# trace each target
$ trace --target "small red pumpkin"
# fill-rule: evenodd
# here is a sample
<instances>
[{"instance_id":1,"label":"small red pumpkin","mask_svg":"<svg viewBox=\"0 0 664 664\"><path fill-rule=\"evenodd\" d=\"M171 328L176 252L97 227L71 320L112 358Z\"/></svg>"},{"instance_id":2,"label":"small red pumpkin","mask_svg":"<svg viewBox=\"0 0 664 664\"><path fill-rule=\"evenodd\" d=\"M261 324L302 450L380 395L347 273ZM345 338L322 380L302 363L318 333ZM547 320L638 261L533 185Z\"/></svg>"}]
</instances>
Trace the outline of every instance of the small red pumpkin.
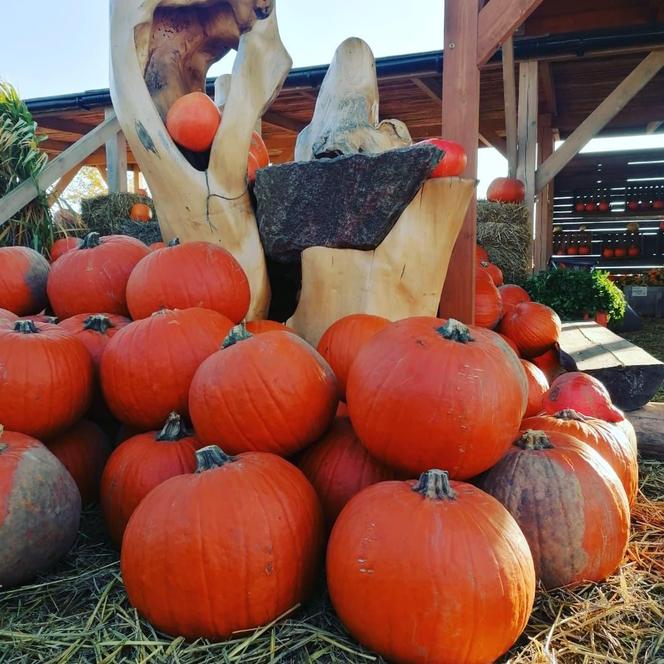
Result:
<instances>
[{"instance_id":1,"label":"small red pumpkin","mask_svg":"<svg viewBox=\"0 0 664 664\"><path fill-rule=\"evenodd\" d=\"M580 372L569 372L561 375L551 384L551 388L544 398L544 407L547 413L552 415L562 410L572 409L584 415L604 420L610 422L618 422L624 418L623 413L613 406L610 396L605 386L598 380L591 375Z\"/></svg>"},{"instance_id":2,"label":"small red pumpkin","mask_svg":"<svg viewBox=\"0 0 664 664\"><path fill-rule=\"evenodd\" d=\"M48 296L55 313L60 319L65 319L81 313L103 312L125 316L129 314L127 307L125 292L130 273L138 262L149 253L148 247L135 238L119 235L100 237L98 233L89 233L80 248L62 255L52 266L48 281Z\"/></svg>"},{"instance_id":3,"label":"small red pumpkin","mask_svg":"<svg viewBox=\"0 0 664 664\"><path fill-rule=\"evenodd\" d=\"M482 262L481 265L491 277L495 285L498 287L502 286L504 282L504 279L502 271L498 266L490 262Z\"/></svg>"},{"instance_id":4,"label":"small red pumpkin","mask_svg":"<svg viewBox=\"0 0 664 664\"><path fill-rule=\"evenodd\" d=\"M487 192L487 200L491 202L510 203L522 203L525 199L525 185L521 180L509 178L496 178L490 185Z\"/></svg>"},{"instance_id":5,"label":"small red pumpkin","mask_svg":"<svg viewBox=\"0 0 664 664\"><path fill-rule=\"evenodd\" d=\"M0 307L10 311L19 316L36 314L42 311L47 305L47 297L46 286L49 273L49 265L45 258L32 249L25 247L0 247Z\"/></svg>"},{"instance_id":6,"label":"small red pumpkin","mask_svg":"<svg viewBox=\"0 0 664 664\"><path fill-rule=\"evenodd\" d=\"M203 92L197 91L185 95L176 100L167 112L165 123L168 132L172 139L180 146L195 152L204 152L210 149L221 122L221 112L210 97Z\"/></svg>"},{"instance_id":7,"label":"small red pumpkin","mask_svg":"<svg viewBox=\"0 0 664 664\"><path fill-rule=\"evenodd\" d=\"M514 340L522 356L528 358L540 356L549 350L559 341L562 328L561 320L554 310L540 303L530 302L524 302L515 306L501 321L499 331Z\"/></svg>"},{"instance_id":8,"label":"small red pumpkin","mask_svg":"<svg viewBox=\"0 0 664 664\"><path fill-rule=\"evenodd\" d=\"M177 475L194 472L196 468L195 453L198 443L177 413L171 413L160 431L151 431L133 436L121 443L112 453L104 469L101 481L101 504L108 531L114 544L120 549L124 532L131 515L144 497L157 486L166 480Z\"/></svg>"},{"instance_id":9,"label":"small red pumpkin","mask_svg":"<svg viewBox=\"0 0 664 664\"><path fill-rule=\"evenodd\" d=\"M605 258L612 258L615 256L615 252L613 248L605 247L602 251L602 256Z\"/></svg>"},{"instance_id":10,"label":"small red pumpkin","mask_svg":"<svg viewBox=\"0 0 664 664\"><path fill-rule=\"evenodd\" d=\"M524 417L532 417L543 412L543 399L549 388L549 383L543 372L534 364L526 360L520 360L528 378L528 404Z\"/></svg>"},{"instance_id":11,"label":"small red pumpkin","mask_svg":"<svg viewBox=\"0 0 664 664\"><path fill-rule=\"evenodd\" d=\"M531 298L525 289L517 285L511 284L500 286L499 291L503 305L504 313L507 314L516 306L524 302L530 302Z\"/></svg>"},{"instance_id":12,"label":"small red pumpkin","mask_svg":"<svg viewBox=\"0 0 664 664\"><path fill-rule=\"evenodd\" d=\"M150 253L137 264L128 280L126 291L127 304L133 320L144 318L163 308L180 309L200 307L217 311L236 323L240 322L247 313L250 301L249 282L241 266L231 254L220 246L206 242L191 242L182 244L176 239L165 248Z\"/></svg>"},{"instance_id":13,"label":"small red pumpkin","mask_svg":"<svg viewBox=\"0 0 664 664\"><path fill-rule=\"evenodd\" d=\"M129 216L132 221L141 223L145 223L149 222L152 218L152 211L149 205L142 203L135 203L131 208Z\"/></svg>"},{"instance_id":14,"label":"small red pumpkin","mask_svg":"<svg viewBox=\"0 0 664 664\"><path fill-rule=\"evenodd\" d=\"M432 172L430 177L434 179L445 177L457 177L461 175L465 169L467 164L467 155L463 147L459 143L441 138L429 138L421 143L434 145L444 152L444 155Z\"/></svg>"},{"instance_id":15,"label":"small red pumpkin","mask_svg":"<svg viewBox=\"0 0 664 664\"><path fill-rule=\"evenodd\" d=\"M627 249L623 247L616 247L614 251L614 256L617 258L624 258L627 254Z\"/></svg>"},{"instance_id":16,"label":"small red pumpkin","mask_svg":"<svg viewBox=\"0 0 664 664\"><path fill-rule=\"evenodd\" d=\"M313 445L305 450L298 462L299 467L315 489L320 499L327 524L331 528L345 504L355 495L368 486L383 481L396 479L396 472L373 458L357 437L348 417L337 417L328 433Z\"/></svg>"},{"instance_id":17,"label":"small red pumpkin","mask_svg":"<svg viewBox=\"0 0 664 664\"><path fill-rule=\"evenodd\" d=\"M417 481L383 482L367 488L352 499L340 514L332 531L327 554L327 576L330 595L336 612L354 637L390 662L414 664L476 664L496 661L518 639L529 618L535 594L534 566L527 542L514 520L499 502L470 484L448 481L447 474L439 470L429 470ZM463 566L464 573L453 573L450 564Z\"/></svg>"},{"instance_id":18,"label":"small red pumpkin","mask_svg":"<svg viewBox=\"0 0 664 664\"><path fill-rule=\"evenodd\" d=\"M224 343L224 347L201 364L192 381L189 397L189 408L197 437L206 443L219 442L231 452L262 451L288 456L297 452L320 437L332 422L338 404L336 378L326 361L302 339L288 332L276 331L253 336L237 328Z\"/></svg>"},{"instance_id":19,"label":"small red pumpkin","mask_svg":"<svg viewBox=\"0 0 664 664\"><path fill-rule=\"evenodd\" d=\"M103 469L111 452L110 442L102 430L91 421L82 420L65 432L45 442L49 449L61 462L72 476L78 488L84 506L97 501L99 496L99 485Z\"/></svg>"},{"instance_id":20,"label":"small red pumpkin","mask_svg":"<svg viewBox=\"0 0 664 664\"><path fill-rule=\"evenodd\" d=\"M640 254L640 249L637 245L633 245L628 248L627 252L629 257L638 257Z\"/></svg>"},{"instance_id":21,"label":"small red pumpkin","mask_svg":"<svg viewBox=\"0 0 664 664\"><path fill-rule=\"evenodd\" d=\"M5 430L0 425L0 543L0 587L4 589L26 583L58 562L71 549L78 533L81 505L81 499L73 479L58 459L37 440L26 435Z\"/></svg>"},{"instance_id":22,"label":"small red pumpkin","mask_svg":"<svg viewBox=\"0 0 664 664\"><path fill-rule=\"evenodd\" d=\"M492 329L498 324L503 314L503 310L502 303L499 292L495 285L493 280L487 271L479 267L476 271L475 312L475 324L480 327Z\"/></svg>"},{"instance_id":23,"label":"small red pumpkin","mask_svg":"<svg viewBox=\"0 0 664 664\"><path fill-rule=\"evenodd\" d=\"M353 314L337 321L327 329L318 343L317 350L328 363L337 377L339 396L339 400L346 401L346 383L350 366L361 349L373 336L388 326L391 322L383 317L367 314Z\"/></svg>"},{"instance_id":24,"label":"small red pumpkin","mask_svg":"<svg viewBox=\"0 0 664 664\"><path fill-rule=\"evenodd\" d=\"M60 238L53 243L49 251L51 262L55 261L62 255L74 249L79 249L83 241L80 237L71 237Z\"/></svg>"},{"instance_id":25,"label":"small red pumpkin","mask_svg":"<svg viewBox=\"0 0 664 664\"><path fill-rule=\"evenodd\" d=\"M517 433L527 404L527 382L524 370L515 354L496 333L477 327L467 327L456 321L419 317L395 322L368 342L358 355L349 372L347 393L350 416L357 435L372 455L387 465L415 475L431 467L446 468L453 477L461 479L473 477L491 467L509 447Z\"/></svg>"},{"instance_id":26,"label":"small red pumpkin","mask_svg":"<svg viewBox=\"0 0 664 664\"><path fill-rule=\"evenodd\" d=\"M79 314L60 322L59 327L69 332L76 337L83 343L90 354L95 368L99 369L102 354L107 344L117 331L131 323L130 319L112 314Z\"/></svg>"},{"instance_id":27,"label":"small red pumpkin","mask_svg":"<svg viewBox=\"0 0 664 664\"><path fill-rule=\"evenodd\" d=\"M48 437L65 430L81 418L91 399L93 387L93 366L88 352L80 341L67 332L49 324L36 324L31 321L17 321L12 329L0 328L0 365L2 372L0 383L0 421L12 430L33 436Z\"/></svg>"},{"instance_id":28,"label":"small red pumpkin","mask_svg":"<svg viewBox=\"0 0 664 664\"><path fill-rule=\"evenodd\" d=\"M482 478L482 488L500 501L515 518L529 543L538 577L546 589L601 581L614 572L621 563L629 537L629 508L625 492L615 472L597 452L581 441L560 432L527 431L498 463Z\"/></svg>"},{"instance_id":29,"label":"small red pumpkin","mask_svg":"<svg viewBox=\"0 0 664 664\"><path fill-rule=\"evenodd\" d=\"M315 491L296 467L275 455L253 452L230 458L215 446L197 450L197 473L174 476L153 489L138 506L128 523L123 541L121 559L122 576L131 604L159 631L193 640L200 638L223 639L236 632L256 628L270 623L307 598L317 578L323 538L323 517Z\"/></svg>"}]
</instances>

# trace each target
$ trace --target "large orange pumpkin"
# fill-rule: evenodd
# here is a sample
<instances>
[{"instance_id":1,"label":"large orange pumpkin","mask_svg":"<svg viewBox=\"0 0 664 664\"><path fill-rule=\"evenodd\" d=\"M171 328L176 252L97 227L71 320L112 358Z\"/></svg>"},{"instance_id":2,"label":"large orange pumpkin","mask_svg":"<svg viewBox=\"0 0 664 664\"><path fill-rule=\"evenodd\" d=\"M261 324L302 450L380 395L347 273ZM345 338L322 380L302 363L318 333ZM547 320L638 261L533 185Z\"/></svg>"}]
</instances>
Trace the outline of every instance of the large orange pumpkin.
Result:
<instances>
[{"instance_id":1,"label":"large orange pumpkin","mask_svg":"<svg viewBox=\"0 0 664 664\"><path fill-rule=\"evenodd\" d=\"M522 303L531 301L529 294L524 289L517 285L510 284L500 286L499 291L503 305L504 312L507 314L516 306Z\"/></svg>"},{"instance_id":2,"label":"large orange pumpkin","mask_svg":"<svg viewBox=\"0 0 664 664\"><path fill-rule=\"evenodd\" d=\"M351 365L356 356L369 339L389 325L390 321L382 317L368 314L353 314L337 321L328 328L319 341L317 349L329 364L337 377L339 393L339 397L342 401L346 401L346 385L348 373Z\"/></svg>"},{"instance_id":3,"label":"large orange pumpkin","mask_svg":"<svg viewBox=\"0 0 664 664\"><path fill-rule=\"evenodd\" d=\"M53 243L49 251L50 257L52 262L58 259L62 255L74 249L79 249L83 241L81 238L68 236L68 237L60 238Z\"/></svg>"},{"instance_id":4,"label":"large orange pumpkin","mask_svg":"<svg viewBox=\"0 0 664 664\"><path fill-rule=\"evenodd\" d=\"M246 323L246 331L253 335L273 331L287 331L296 334L294 330L283 323L270 320L254 320Z\"/></svg>"},{"instance_id":5,"label":"large orange pumpkin","mask_svg":"<svg viewBox=\"0 0 664 664\"><path fill-rule=\"evenodd\" d=\"M250 301L249 282L242 268L235 258L223 248L208 242L191 242L181 245L176 239L168 247L149 253L134 269L128 281L126 293L129 310L133 319L145 318L163 308L180 309L200 307L217 311L236 323L240 322L247 313Z\"/></svg>"},{"instance_id":6,"label":"large orange pumpkin","mask_svg":"<svg viewBox=\"0 0 664 664\"><path fill-rule=\"evenodd\" d=\"M76 337L83 343L90 354L96 369L98 369L103 351L110 340L118 330L130 324L130 319L112 314L79 314L60 322L59 327L69 332Z\"/></svg>"},{"instance_id":7,"label":"large orange pumpkin","mask_svg":"<svg viewBox=\"0 0 664 664\"><path fill-rule=\"evenodd\" d=\"M30 321L17 321L13 329L0 329L0 363L2 378L0 382L0 421L11 430L42 438L54 435L65 430L81 418L91 399L93 387L93 368L91 359L83 344L68 333L53 325L45 324L35 324Z\"/></svg>"},{"instance_id":8,"label":"large orange pumpkin","mask_svg":"<svg viewBox=\"0 0 664 664\"><path fill-rule=\"evenodd\" d=\"M328 526L331 527L345 504L357 493L368 486L383 481L396 479L396 472L373 458L357 437L348 417L336 417L331 429L315 444L306 449L298 461L298 465L315 489L320 499Z\"/></svg>"},{"instance_id":9,"label":"large orange pumpkin","mask_svg":"<svg viewBox=\"0 0 664 664\"><path fill-rule=\"evenodd\" d=\"M99 494L99 484L103 469L111 451L110 443L106 435L94 422L82 420L65 432L45 442L49 449L61 462L72 476L79 490L83 506L97 501Z\"/></svg>"},{"instance_id":10,"label":"large orange pumpkin","mask_svg":"<svg viewBox=\"0 0 664 664\"><path fill-rule=\"evenodd\" d=\"M132 207L129 215L131 220L137 222L141 223L145 223L149 222L152 218L152 211L149 205L142 203L135 203Z\"/></svg>"},{"instance_id":11,"label":"large orange pumpkin","mask_svg":"<svg viewBox=\"0 0 664 664\"><path fill-rule=\"evenodd\" d=\"M109 534L116 546L120 547L125 529L130 517L143 498L158 485L176 475L194 472L196 467L195 453L198 443L177 413L171 413L161 431L152 431L133 436L121 443L112 453L106 465L101 480L101 504Z\"/></svg>"},{"instance_id":12,"label":"large orange pumpkin","mask_svg":"<svg viewBox=\"0 0 664 664\"><path fill-rule=\"evenodd\" d=\"M560 338L562 326L561 321L555 311L547 306L539 303L531 302L522 302L514 307L505 315L500 324L499 331L512 339L518 347L522 356L532 358L539 356L553 348Z\"/></svg>"},{"instance_id":13,"label":"large orange pumpkin","mask_svg":"<svg viewBox=\"0 0 664 664\"><path fill-rule=\"evenodd\" d=\"M544 415L527 419L522 424L523 429L541 430L546 432L555 431L567 434L587 444L598 452L609 464L617 474L623 485L630 505L634 503L638 490L638 461L637 452L630 442L626 433L617 425L598 419L585 416L573 410L564 410L553 415Z\"/></svg>"},{"instance_id":14,"label":"large orange pumpkin","mask_svg":"<svg viewBox=\"0 0 664 664\"><path fill-rule=\"evenodd\" d=\"M54 311L60 319L65 319L81 313L102 312L128 316L125 292L128 278L136 264L149 253L148 247L135 238L119 235L100 237L98 233L89 233L79 249L65 253L52 266L48 281L48 296Z\"/></svg>"},{"instance_id":15,"label":"large orange pumpkin","mask_svg":"<svg viewBox=\"0 0 664 664\"><path fill-rule=\"evenodd\" d=\"M544 408L548 414L553 414L566 409L572 409L584 415L604 420L610 422L620 422L624 417L623 413L612 404L611 398L605 386L597 379L583 372L569 372L561 375L554 380L549 391L544 398Z\"/></svg>"},{"instance_id":16,"label":"large orange pumpkin","mask_svg":"<svg viewBox=\"0 0 664 664\"><path fill-rule=\"evenodd\" d=\"M0 426L0 585L4 588L20 585L33 579L37 574L46 571L56 563L69 551L77 536L80 516L81 499L73 479L58 459L37 440L25 435L5 430Z\"/></svg>"},{"instance_id":17,"label":"large orange pumpkin","mask_svg":"<svg viewBox=\"0 0 664 664\"><path fill-rule=\"evenodd\" d=\"M379 483L366 489L352 499L339 515L332 532L327 551L327 576L330 595L336 612L354 637L395 664L481 664L494 661L518 639L529 618L535 594L535 577L532 558L527 543L516 522L497 500L469 484L448 481L446 472L431 469L416 481Z\"/></svg>"},{"instance_id":18,"label":"large orange pumpkin","mask_svg":"<svg viewBox=\"0 0 664 664\"><path fill-rule=\"evenodd\" d=\"M222 349L202 363L191 383L189 409L197 436L205 443L220 442L229 452L262 451L288 456L304 448L322 435L332 422L338 404L336 379L328 364L315 350L299 337L287 332L275 331L254 336L234 331Z\"/></svg>"},{"instance_id":19,"label":"large orange pumpkin","mask_svg":"<svg viewBox=\"0 0 664 664\"><path fill-rule=\"evenodd\" d=\"M125 531L121 560L122 577L131 603L157 630L194 640L198 638L223 639L237 631L252 629L269 623L308 597L316 580L322 547L323 531L322 512L313 488L297 468L275 455L252 452L233 457L226 456L217 446L197 450L198 464L196 473L173 477L151 491L134 512Z\"/></svg>"},{"instance_id":20,"label":"large orange pumpkin","mask_svg":"<svg viewBox=\"0 0 664 664\"><path fill-rule=\"evenodd\" d=\"M199 308L181 310L163 310L145 319L134 322L118 331L107 345L101 359L100 378L103 392L110 410L118 420L142 430L155 429L163 423L172 410L186 415L190 383L199 365L219 348L232 327L231 321L217 312Z\"/></svg>"},{"instance_id":21,"label":"large orange pumpkin","mask_svg":"<svg viewBox=\"0 0 664 664\"><path fill-rule=\"evenodd\" d=\"M452 477L459 479L471 478L491 467L507 450L516 436L527 404L527 379L518 358L496 333L476 327L467 327L453 320L420 317L402 320L391 325L367 343L354 362L349 373L347 393L350 418L361 441L375 457L387 465L416 475L431 467L446 468Z\"/></svg>"},{"instance_id":22,"label":"large orange pumpkin","mask_svg":"<svg viewBox=\"0 0 664 664\"><path fill-rule=\"evenodd\" d=\"M503 314L502 302L497 288L488 272L480 267L476 270L475 303L475 324L480 327L492 329L498 324Z\"/></svg>"},{"instance_id":23,"label":"large orange pumpkin","mask_svg":"<svg viewBox=\"0 0 664 664\"><path fill-rule=\"evenodd\" d=\"M45 258L32 249L24 247L1 247L0 252L0 307L8 310L19 316L36 314L42 311L47 303L47 295L46 288L49 271L49 265Z\"/></svg>"},{"instance_id":24,"label":"large orange pumpkin","mask_svg":"<svg viewBox=\"0 0 664 664\"><path fill-rule=\"evenodd\" d=\"M516 519L530 545L538 578L547 589L590 581L600 582L614 572L622 561L629 537L629 508L626 494L615 472L596 451L577 439L560 432L527 431L498 463L482 479L482 488L500 501Z\"/></svg>"},{"instance_id":25,"label":"large orange pumpkin","mask_svg":"<svg viewBox=\"0 0 664 664\"><path fill-rule=\"evenodd\" d=\"M219 109L211 98L201 91L196 91L185 95L176 100L168 110L165 122L167 130L172 139L179 145L195 152L204 152L210 150L221 121L221 114Z\"/></svg>"},{"instance_id":26,"label":"large orange pumpkin","mask_svg":"<svg viewBox=\"0 0 664 664\"><path fill-rule=\"evenodd\" d=\"M543 398L549 388L549 384L547 379L543 372L536 366L530 362L522 359L521 362L526 374L528 381L528 405L526 410L525 417L532 417L543 412Z\"/></svg>"}]
</instances>

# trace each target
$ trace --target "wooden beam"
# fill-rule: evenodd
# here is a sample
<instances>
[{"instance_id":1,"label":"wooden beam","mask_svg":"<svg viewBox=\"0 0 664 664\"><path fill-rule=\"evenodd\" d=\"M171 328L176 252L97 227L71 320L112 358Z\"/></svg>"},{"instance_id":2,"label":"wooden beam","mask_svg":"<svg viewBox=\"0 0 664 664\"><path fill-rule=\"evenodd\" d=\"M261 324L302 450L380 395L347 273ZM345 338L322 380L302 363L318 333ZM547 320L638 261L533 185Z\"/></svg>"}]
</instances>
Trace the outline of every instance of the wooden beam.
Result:
<instances>
[{"instance_id":1,"label":"wooden beam","mask_svg":"<svg viewBox=\"0 0 664 664\"><path fill-rule=\"evenodd\" d=\"M583 122L551 156L538 168L536 176L536 190L541 191L580 151L588 142L612 120L647 84L664 66L664 50L658 50L650 53Z\"/></svg>"},{"instance_id":2,"label":"wooden beam","mask_svg":"<svg viewBox=\"0 0 664 664\"><path fill-rule=\"evenodd\" d=\"M262 118L263 122L269 125L275 126L293 133L298 133L304 129L308 124L300 121L277 112L267 111Z\"/></svg>"},{"instance_id":3,"label":"wooden beam","mask_svg":"<svg viewBox=\"0 0 664 664\"><path fill-rule=\"evenodd\" d=\"M504 44L502 49L503 53L503 80L506 134L506 145L508 164L508 174L510 178L516 177L517 163L517 104L513 38L511 35Z\"/></svg>"},{"instance_id":4,"label":"wooden beam","mask_svg":"<svg viewBox=\"0 0 664 664\"><path fill-rule=\"evenodd\" d=\"M486 64L496 51L519 27L544 0L490 0L479 14L477 60L478 67Z\"/></svg>"},{"instance_id":5,"label":"wooden beam","mask_svg":"<svg viewBox=\"0 0 664 664\"><path fill-rule=\"evenodd\" d=\"M127 172L128 168L127 151L127 143L124 135L121 130L120 130L106 142L106 159L108 174L108 186L110 192L127 192ZM106 109L105 116L114 115L113 109Z\"/></svg>"},{"instance_id":6,"label":"wooden beam","mask_svg":"<svg viewBox=\"0 0 664 664\"><path fill-rule=\"evenodd\" d=\"M25 181L6 195L0 201L0 226L7 222L10 218L64 175L94 152L110 138L118 132L120 126L114 114L107 117L105 121L48 164L37 178Z\"/></svg>"},{"instance_id":7,"label":"wooden beam","mask_svg":"<svg viewBox=\"0 0 664 664\"><path fill-rule=\"evenodd\" d=\"M553 213L553 207L554 187L552 181L540 193L537 200L535 223L535 232L533 252L534 256L535 272L546 270L552 253ZM539 164L545 161L553 152L555 147L553 130L551 126L551 115L545 114L538 119L538 144L537 159Z\"/></svg>"},{"instance_id":8,"label":"wooden beam","mask_svg":"<svg viewBox=\"0 0 664 664\"><path fill-rule=\"evenodd\" d=\"M468 164L462 176L477 179L477 149L479 133L480 75L477 64L478 4L473 1L449 0L445 3L445 74L443 78L443 135L464 145L468 156ZM454 248L442 294L440 314L445 317L452 317L466 323L473 324L475 304L476 200L475 195L470 203L469 210Z\"/></svg>"},{"instance_id":9,"label":"wooden beam","mask_svg":"<svg viewBox=\"0 0 664 664\"><path fill-rule=\"evenodd\" d=\"M424 80L420 78L415 77L410 79L412 83L427 95L432 100L439 104L442 102L442 98L441 91L431 82L427 79Z\"/></svg>"},{"instance_id":10,"label":"wooden beam","mask_svg":"<svg viewBox=\"0 0 664 664\"><path fill-rule=\"evenodd\" d=\"M102 179L108 188L108 174L107 169L103 166L98 166L96 167Z\"/></svg>"},{"instance_id":11,"label":"wooden beam","mask_svg":"<svg viewBox=\"0 0 664 664\"><path fill-rule=\"evenodd\" d=\"M49 204L54 204L60 197L78 173L80 169L80 165L77 165L70 171L62 176L57 182L53 188L49 193L48 200L49 198Z\"/></svg>"},{"instance_id":12,"label":"wooden beam","mask_svg":"<svg viewBox=\"0 0 664 664\"><path fill-rule=\"evenodd\" d=\"M81 122L77 120L58 117L47 116L36 116L35 120L38 124L38 128L42 130L40 133L47 133L51 131L63 132L78 135L84 135L94 129L94 125Z\"/></svg>"},{"instance_id":13,"label":"wooden beam","mask_svg":"<svg viewBox=\"0 0 664 664\"><path fill-rule=\"evenodd\" d=\"M651 122L647 125L646 130L646 134L652 134L656 133L659 128L660 128L663 123L664 125L664 121L654 121L656 122Z\"/></svg>"},{"instance_id":14,"label":"wooden beam","mask_svg":"<svg viewBox=\"0 0 664 664\"><path fill-rule=\"evenodd\" d=\"M480 125L479 132L479 139L480 143L487 147L495 149L503 156L507 158L507 144L504 138L503 138L489 128L486 128Z\"/></svg>"},{"instance_id":15,"label":"wooden beam","mask_svg":"<svg viewBox=\"0 0 664 664\"><path fill-rule=\"evenodd\" d=\"M558 113L557 97L555 89L555 83L554 81L550 63L545 61L540 63L540 68L539 73L544 95L544 98L546 102L547 111L552 117L556 117Z\"/></svg>"},{"instance_id":16,"label":"wooden beam","mask_svg":"<svg viewBox=\"0 0 664 664\"><path fill-rule=\"evenodd\" d=\"M133 169L133 193L137 194L140 187L140 171L138 166L134 164Z\"/></svg>"}]
</instances>

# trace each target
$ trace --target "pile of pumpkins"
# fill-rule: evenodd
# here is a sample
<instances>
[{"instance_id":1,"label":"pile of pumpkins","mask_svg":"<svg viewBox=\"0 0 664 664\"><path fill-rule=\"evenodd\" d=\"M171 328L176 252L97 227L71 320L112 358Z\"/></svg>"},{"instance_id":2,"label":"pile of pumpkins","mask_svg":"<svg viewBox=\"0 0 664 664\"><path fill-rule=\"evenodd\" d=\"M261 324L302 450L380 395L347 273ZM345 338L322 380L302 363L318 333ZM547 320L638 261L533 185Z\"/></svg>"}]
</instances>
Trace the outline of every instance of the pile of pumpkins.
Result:
<instances>
[{"instance_id":1,"label":"pile of pumpkins","mask_svg":"<svg viewBox=\"0 0 664 664\"><path fill-rule=\"evenodd\" d=\"M0 248L0 493L0 585L13 586L28 582L60 560L76 539L81 505L99 499L111 539L121 552L121 571L130 602L158 630L177 637L221 639L271 622L313 594L326 555L327 586L336 612L354 637L392 662L492 662L515 643L530 618L537 582L548 588L604 579L619 567L628 541L630 508L638 487L634 433L601 384L585 374L563 373L549 386L545 374L518 355L537 361L554 350L560 325L554 314L511 286L495 287L490 264L478 268L478 326L426 316L394 322L360 313L335 322L314 348L281 323L270 321L243 322L249 308L249 284L238 262L222 248L200 241L151 249L131 237L90 235L50 264L30 248ZM110 420L123 424L114 450L97 422ZM480 280L500 301L491 317L481 303Z\"/></svg>"}]
</instances>

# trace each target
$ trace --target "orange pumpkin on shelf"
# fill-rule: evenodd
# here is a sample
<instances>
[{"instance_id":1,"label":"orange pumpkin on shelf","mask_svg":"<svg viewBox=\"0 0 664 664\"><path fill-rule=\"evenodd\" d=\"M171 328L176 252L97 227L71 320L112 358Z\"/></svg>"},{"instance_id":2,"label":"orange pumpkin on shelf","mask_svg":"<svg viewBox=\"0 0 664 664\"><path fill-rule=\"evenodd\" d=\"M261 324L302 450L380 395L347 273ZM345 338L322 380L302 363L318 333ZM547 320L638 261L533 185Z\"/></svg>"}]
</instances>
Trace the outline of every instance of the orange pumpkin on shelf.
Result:
<instances>
[{"instance_id":1,"label":"orange pumpkin on shelf","mask_svg":"<svg viewBox=\"0 0 664 664\"><path fill-rule=\"evenodd\" d=\"M203 92L197 91L185 95L176 100L167 112L165 124L168 132L172 139L179 145L194 152L204 152L210 150L221 121L221 114L219 109L211 98Z\"/></svg>"},{"instance_id":2,"label":"orange pumpkin on shelf","mask_svg":"<svg viewBox=\"0 0 664 664\"><path fill-rule=\"evenodd\" d=\"M49 274L49 262L37 252L27 247L13 246L0 248L0 307L10 311L19 316L36 314L42 311L47 305L47 281Z\"/></svg>"},{"instance_id":3,"label":"orange pumpkin on shelf","mask_svg":"<svg viewBox=\"0 0 664 664\"><path fill-rule=\"evenodd\" d=\"M602 254L603 258L609 259L614 258L615 254L615 252L613 248L608 247L604 247L602 251Z\"/></svg>"},{"instance_id":4,"label":"orange pumpkin on shelf","mask_svg":"<svg viewBox=\"0 0 664 664\"><path fill-rule=\"evenodd\" d=\"M153 215L150 206L144 203L135 203L132 207L130 211L130 219L135 222L144 223L151 221Z\"/></svg>"},{"instance_id":5,"label":"orange pumpkin on shelf","mask_svg":"<svg viewBox=\"0 0 664 664\"><path fill-rule=\"evenodd\" d=\"M567 247L566 252L567 255L576 255L579 253L578 248L577 246L573 245Z\"/></svg>"},{"instance_id":6,"label":"orange pumpkin on shelf","mask_svg":"<svg viewBox=\"0 0 664 664\"><path fill-rule=\"evenodd\" d=\"M640 254L640 249L637 245L633 245L628 248L627 252L629 257L634 258L639 256Z\"/></svg>"},{"instance_id":7,"label":"orange pumpkin on shelf","mask_svg":"<svg viewBox=\"0 0 664 664\"><path fill-rule=\"evenodd\" d=\"M627 251L626 248L622 247L616 247L614 251L614 256L617 258L623 258L627 255Z\"/></svg>"}]
</instances>

